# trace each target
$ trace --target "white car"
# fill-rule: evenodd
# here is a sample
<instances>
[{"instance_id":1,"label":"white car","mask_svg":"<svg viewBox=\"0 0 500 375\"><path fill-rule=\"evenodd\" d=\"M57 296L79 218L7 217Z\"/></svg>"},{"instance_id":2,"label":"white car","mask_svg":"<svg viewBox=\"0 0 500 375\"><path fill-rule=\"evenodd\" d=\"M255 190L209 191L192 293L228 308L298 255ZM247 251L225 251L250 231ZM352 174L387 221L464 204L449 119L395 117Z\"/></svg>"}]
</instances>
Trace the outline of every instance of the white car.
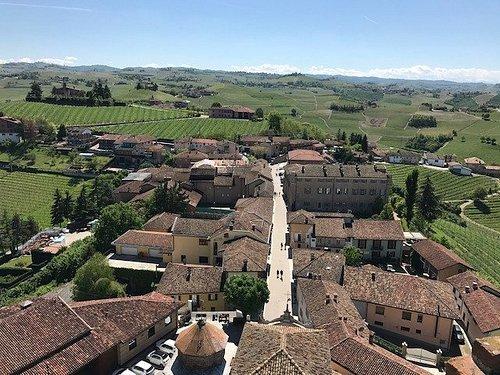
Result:
<instances>
[{"instance_id":1,"label":"white car","mask_svg":"<svg viewBox=\"0 0 500 375\"><path fill-rule=\"evenodd\" d=\"M113 371L112 375L135 375L135 373L128 369L122 368L116 369L118 370Z\"/></svg>"},{"instance_id":2,"label":"white car","mask_svg":"<svg viewBox=\"0 0 500 375\"><path fill-rule=\"evenodd\" d=\"M171 339L166 339L168 340L160 340L156 342L156 348L160 351L165 353L171 356L172 357L176 352L175 341Z\"/></svg>"},{"instance_id":3,"label":"white car","mask_svg":"<svg viewBox=\"0 0 500 375\"><path fill-rule=\"evenodd\" d=\"M163 352L158 350L156 350L149 353L146 358L149 362L158 366L164 367L170 358L169 354Z\"/></svg>"},{"instance_id":4,"label":"white car","mask_svg":"<svg viewBox=\"0 0 500 375\"><path fill-rule=\"evenodd\" d=\"M130 368L133 373L139 375L150 375L154 374L155 369L150 363L141 360Z\"/></svg>"}]
</instances>

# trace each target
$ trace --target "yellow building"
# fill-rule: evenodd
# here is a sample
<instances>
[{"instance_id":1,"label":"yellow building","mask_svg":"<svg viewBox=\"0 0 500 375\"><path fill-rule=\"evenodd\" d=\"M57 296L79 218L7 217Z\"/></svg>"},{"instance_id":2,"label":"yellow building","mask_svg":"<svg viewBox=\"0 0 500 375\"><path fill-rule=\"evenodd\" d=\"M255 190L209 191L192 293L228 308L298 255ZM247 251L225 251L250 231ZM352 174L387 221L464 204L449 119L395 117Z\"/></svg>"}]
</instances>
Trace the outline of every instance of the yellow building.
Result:
<instances>
[{"instance_id":1,"label":"yellow building","mask_svg":"<svg viewBox=\"0 0 500 375\"><path fill-rule=\"evenodd\" d=\"M458 311L453 294L452 286L446 283L405 274L399 274L383 271L373 266L363 267L346 267L344 278L344 284L360 314L370 325L375 330L385 330L438 347L449 348L451 343L453 329L453 320L458 318Z\"/></svg>"},{"instance_id":2,"label":"yellow building","mask_svg":"<svg viewBox=\"0 0 500 375\"><path fill-rule=\"evenodd\" d=\"M150 258L160 259L166 263L172 261L173 242L171 233L137 230L129 230L112 242L116 249L116 253L120 255L126 255L133 256L145 259Z\"/></svg>"},{"instance_id":3,"label":"yellow building","mask_svg":"<svg viewBox=\"0 0 500 375\"><path fill-rule=\"evenodd\" d=\"M172 297L176 300L183 303L190 304L193 311L223 311L225 307L224 295L222 290L223 286L223 269L220 267L201 265L190 265L175 263L169 263L166 267L165 271L157 287L157 291L161 293Z\"/></svg>"}]
</instances>

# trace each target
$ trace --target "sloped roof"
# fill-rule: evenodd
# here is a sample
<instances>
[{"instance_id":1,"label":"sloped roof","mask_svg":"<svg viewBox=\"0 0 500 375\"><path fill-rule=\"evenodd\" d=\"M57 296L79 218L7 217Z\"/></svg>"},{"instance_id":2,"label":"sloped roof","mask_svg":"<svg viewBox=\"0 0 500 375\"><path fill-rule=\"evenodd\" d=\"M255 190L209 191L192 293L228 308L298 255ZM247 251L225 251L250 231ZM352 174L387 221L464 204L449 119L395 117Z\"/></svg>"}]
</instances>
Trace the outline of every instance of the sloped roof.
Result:
<instances>
[{"instance_id":1,"label":"sloped roof","mask_svg":"<svg viewBox=\"0 0 500 375\"><path fill-rule=\"evenodd\" d=\"M349 237L348 231L345 227L345 222L343 218L332 218L318 217L314 219L315 227L315 233L317 237L338 238L344 238Z\"/></svg>"},{"instance_id":2,"label":"sloped roof","mask_svg":"<svg viewBox=\"0 0 500 375\"><path fill-rule=\"evenodd\" d=\"M335 374L330 367L330 359L327 333L323 330L308 329L289 325L265 325L251 322L245 324L236 355L231 363L231 375L316 375Z\"/></svg>"},{"instance_id":3,"label":"sloped roof","mask_svg":"<svg viewBox=\"0 0 500 375\"><path fill-rule=\"evenodd\" d=\"M129 230L112 242L113 245L132 245L139 246L156 247L164 249L172 249L173 245L172 240L172 236L170 233L160 232L147 231L143 230Z\"/></svg>"},{"instance_id":4,"label":"sloped roof","mask_svg":"<svg viewBox=\"0 0 500 375\"><path fill-rule=\"evenodd\" d=\"M309 162L324 162L325 158L318 152L313 150L297 149L296 150L292 150L288 152L288 160L291 162L298 162L302 161Z\"/></svg>"},{"instance_id":5,"label":"sloped roof","mask_svg":"<svg viewBox=\"0 0 500 375\"><path fill-rule=\"evenodd\" d=\"M201 357L208 357L224 350L228 340L228 335L220 328L209 322L202 320L200 320L184 330L180 332L176 340L175 344L179 351L181 353L188 356Z\"/></svg>"},{"instance_id":6,"label":"sloped roof","mask_svg":"<svg viewBox=\"0 0 500 375\"><path fill-rule=\"evenodd\" d=\"M154 216L150 219L144 224L143 229L147 231L164 232L169 233L175 221L179 216L178 214L164 212Z\"/></svg>"},{"instance_id":7,"label":"sloped roof","mask_svg":"<svg viewBox=\"0 0 500 375\"><path fill-rule=\"evenodd\" d=\"M161 279L157 287L157 291L166 295L191 294L216 293L221 292L223 268L219 267L203 265L188 265L176 263L168 263Z\"/></svg>"},{"instance_id":8,"label":"sloped roof","mask_svg":"<svg viewBox=\"0 0 500 375\"><path fill-rule=\"evenodd\" d=\"M224 272L242 272L246 260L247 272L265 272L267 268L267 259L270 245L245 236L233 241L223 244L220 251L222 254Z\"/></svg>"},{"instance_id":9,"label":"sloped roof","mask_svg":"<svg viewBox=\"0 0 500 375\"><path fill-rule=\"evenodd\" d=\"M434 241L428 239L424 239L413 244L412 249L416 252L436 269L441 270L452 266L457 264L461 264L469 268L471 268L468 264L457 255L453 252L442 245Z\"/></svg>"},{"instance_id":10,"label":"sloped roof","mask_svg":"<svg viewBox=\"0 0 500 375\"><path fill-rule=\"evenodd\" d=\"M313 249L294 248L292 251L293 263L293 273L295 278L299 277L303 278L307 278L309 274L316 275L320 275L322 280L327 280L340 282L345 262L345 258L343 254L330 251L317 250Z\"/></svg>"},{"instance_id":11,"label":"sloped roof","mask_svg":"<svg viewBox=\"0 0 500 375\"><path fill-rule=\"evenodd\" d=\"M382 220L360 219L354 221L352 227L352 237L359 239L390 240L399 240L403 241L405 238L400 222L395 220Z\"/></svg>"}]
</instances>

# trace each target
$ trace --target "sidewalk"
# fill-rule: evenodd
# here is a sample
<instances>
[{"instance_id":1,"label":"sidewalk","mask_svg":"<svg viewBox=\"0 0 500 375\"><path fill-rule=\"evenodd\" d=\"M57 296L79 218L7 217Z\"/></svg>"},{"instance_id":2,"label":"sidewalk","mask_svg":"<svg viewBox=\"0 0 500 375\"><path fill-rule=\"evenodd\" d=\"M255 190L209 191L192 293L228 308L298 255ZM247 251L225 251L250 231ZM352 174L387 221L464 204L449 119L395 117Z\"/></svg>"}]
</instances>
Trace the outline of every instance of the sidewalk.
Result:
<instances>
[{"instance_id":1,"label":"sidewalk","mask_svg":"<svg viewBox=\"0 0 500 375\"><path fill-rule=\"evenodd\" d=\"M288 252L285 246L281 249L281 244L285 244L285 238L287 230L287 209L282 194L281 182L277 173L279 169L283 164L272 165L272 172L275 195L274 198L273 224L273 229L271 241L271 252L269 260L270 266L270 271L267 282L270 293L269 301L264 307L264 319L269 321L280 317L286 309L289 298L291 300L292 263L288 256ZM277 271L283 271L283 276L278 278Z\"/></svg>"}]
</instances>

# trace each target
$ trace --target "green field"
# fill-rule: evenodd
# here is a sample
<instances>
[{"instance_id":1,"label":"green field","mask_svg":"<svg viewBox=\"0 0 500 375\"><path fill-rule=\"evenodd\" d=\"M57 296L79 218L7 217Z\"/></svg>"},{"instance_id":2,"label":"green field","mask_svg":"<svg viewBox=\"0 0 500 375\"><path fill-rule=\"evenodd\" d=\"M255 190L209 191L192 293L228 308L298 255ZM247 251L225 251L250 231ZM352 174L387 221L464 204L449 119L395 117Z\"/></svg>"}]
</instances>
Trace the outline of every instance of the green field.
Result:
<instances>
[{"instance_id":1,"label":"green field","mask_svg":"<svg viewBox=\"0 0 500 375\"><path fill-rule=\"evenodd\" d=\"M18 213L25 218L31 216L38 222L41 227L45 227L50 226L50 211L55 189L59 188L61 192L68 191L75 193L80 189L83 181L57 175L28 173L22 172L12 172L0 171L0 213L5 209L10 213Z\"/></svg>"},{"instance_id":2,"label":"green field","mask_svg":"<svg viewBox=\"0 0 500 375\"><path fill-rule=\"evenodd\" d=\"M113 133L138 135L137 134L149 135L157 138L176 139L188 136L215 137L222 137L232 139L238 135L257 134L267 129L267 122L255 122L244 120L221 119L205 118L191 118L189 119L177 119L154 122L135 123L105 126L97 128L101 131Z\"/></svg>"},{"instance_id":3,"label":"green field","mask_svg":"<svg viewBox=\"0 0 500 375\"><path fill-rule=\"evenodd\" d=\"M458 176L446 171L439 171L419 166L403 165L388 165L387 170L392 176L394 185L404 188L406 176L414 169L418 167L419 175L419 183L422 184L425 180L426 176L430 176L438 195L444 200L456 200L469 199L476 188L480 186L496 191L498 187L497 183L494 179L484 176Z\"/></svg>"},{"instance_id":4,"label":"green field","mask_svg":"<svg viewBox=\"0 0 500 375\"><path fill-rule=\"evenodd\" d=\"M437 238L445 237L453 250L473 267L477 270L479 274L495 283L496 285L500 286L500 250L500 237L489 231L469 222L467 223L467 227L463 227L449 221L438 219L432 224L432 228Z\"/></svg>"},{"instance_id":5,"label":"green field","mask_svg":"<svg viewBox=\"0 0 500 375\"><path fill-rule=\"evenodd\" d=\"M0 103L0 110L6 115L14 117L32 119L44 119L50 123L57 125L61 124L70 125L114 124L117 123L127 123L143 121L148 121L186 117L191 115L190 111L176 110L164 110L140 107L95 107L73 106L65 106L42 103L25 102L19 101L18 102Z\"/></svg>"},{"instance_id":6,"label":"green field","mask_svg":"<svg viewBox=\"0 0 500 375\"><path fill-rule=\"evenodd\" d=\"M483 201L484 206L481 205L477 208L474 203L471 204L466 207L465 212L466 216L470 218L471 220L500 232L500 196L494 196Z\"/></svg>"}]
</instances>

